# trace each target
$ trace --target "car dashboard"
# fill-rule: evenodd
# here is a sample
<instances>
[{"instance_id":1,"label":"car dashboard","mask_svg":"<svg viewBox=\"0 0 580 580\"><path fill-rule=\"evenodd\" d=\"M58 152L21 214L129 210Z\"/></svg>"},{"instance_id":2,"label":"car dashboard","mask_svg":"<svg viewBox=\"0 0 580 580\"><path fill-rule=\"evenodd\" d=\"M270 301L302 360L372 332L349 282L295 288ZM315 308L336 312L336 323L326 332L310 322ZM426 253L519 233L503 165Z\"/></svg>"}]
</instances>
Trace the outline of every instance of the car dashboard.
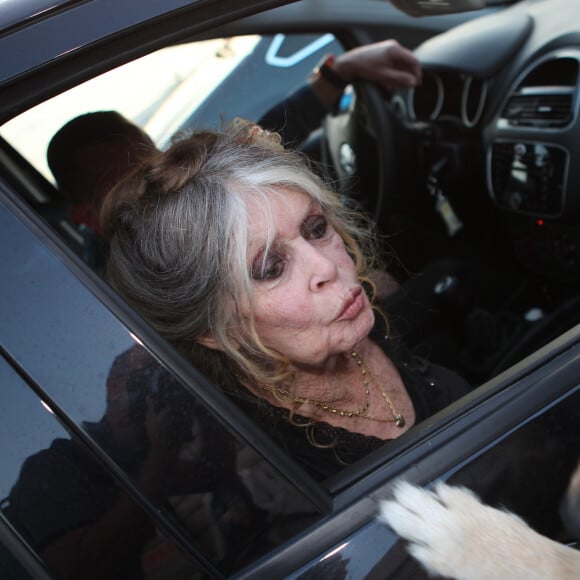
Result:
<instances>
[{"instance_id":1,"label":"car dashboard","mask_svg":"<svg viewBox=\"0 0 580 580\"><path fill-rule=\"evenodd\" d=\"M566 1L555 0L549 2L523 1L504 11L464 24L425 42L415 51L425 71L420 87L393 96L391 103L398 117L407 127L422 135L421 146L431 152L423 158L430 164L423 168L428 180L440 158L460 157L454 168L456 183L462 175L470 190L488 196L496 210L497 224L506 221L514 254L523 266L548 276L580 282L580 232L577 226L580 218L580 173L576 169L580 161L578 84L580 68L580 6ZM453 143L454 155L446 153L447 143Z\"/></svg>"}]
</instances>

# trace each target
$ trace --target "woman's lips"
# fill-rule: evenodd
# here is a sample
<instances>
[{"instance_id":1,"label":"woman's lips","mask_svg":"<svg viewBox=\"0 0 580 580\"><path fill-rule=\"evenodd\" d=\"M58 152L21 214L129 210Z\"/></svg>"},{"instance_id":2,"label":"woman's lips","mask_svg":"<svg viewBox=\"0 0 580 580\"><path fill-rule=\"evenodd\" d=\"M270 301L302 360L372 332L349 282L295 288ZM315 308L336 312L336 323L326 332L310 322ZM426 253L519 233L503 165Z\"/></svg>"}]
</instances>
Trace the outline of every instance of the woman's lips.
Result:
<instances>
[{"instance_id":1,"label":"woman's lips","mask_svg":"<svg viewBox=\"0 0 580 580\"><path fill-rule=\"evenodd\" d=\"M343 307L337 318L338 321L345 320L349 320L355 318L359 313L362 309L364 305L364 295L361 288L357 288L357 289L353 291L349 297L345 302Z\"/></svg>"}]
</instances>

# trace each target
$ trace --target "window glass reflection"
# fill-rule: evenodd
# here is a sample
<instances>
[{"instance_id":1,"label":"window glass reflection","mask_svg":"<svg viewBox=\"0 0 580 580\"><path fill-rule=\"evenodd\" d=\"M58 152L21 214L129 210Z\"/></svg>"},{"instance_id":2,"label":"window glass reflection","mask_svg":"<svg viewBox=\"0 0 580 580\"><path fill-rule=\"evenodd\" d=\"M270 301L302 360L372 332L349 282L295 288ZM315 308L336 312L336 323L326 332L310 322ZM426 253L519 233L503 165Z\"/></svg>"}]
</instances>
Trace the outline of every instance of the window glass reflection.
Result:
<instances>
[{"instance_id":1,"label":"window glass reflection","mask_svg":"<svg viewBox=\"0 0 580 580\"><path fill-rule=\"evenodd\" d=\"M136 345L115 358L106 382L107 413L97 425L86 424L87 432L125 471L144 494L172 520L176 521L181 530L197 548L226 571L238 568L272 548L309 523L316 514L311 504L250 448L234 438L211 411L165 369L159 365L143 347Z\"/></svg>"},{"instance_id":2,"label":"window glass reflection","mask_svg":"<svg viewBox=\"0 0 580 580\"><path fill-rule=\"evenodd\" d=\"M106 411L99 421L79 421L85 434L114 464L113 470L121 480L126 477L154 507L160 521L153 521L132 499L131 490L116 481L88 447L67 433L27 387L13 388L8 397L21 412L20 420L3 422L6 432L1 439L6 442L18 441L34 424L34 443L23 447L1 491L7 499L5 513L42 555L59 578L83 578L91 569L98 570L101 578L138 578L168 551L172 560L185 561L167 535L174 531L223 572L231 572L250 562L309 524L316 515L312 506L249 447L236 441L209 410L140 346L136 345L116 357L106 380ZM10 443L4 451L11 453Z\"/></svg>"},{"instance_id":3,"label":"window glass reflection","mask_svg":"<svg viewBox=\"0 0 580 580\"><path fill-rule=\"evenodd\" d=\"M0 410L0 459L2 466L0 485L2 514L43 559L50 573L59 579L99 578L116 579L154 578L162 565L168 572L162 577L170 579L201 572L196 564L179 550L174 543L103 468L87 447L69 435L56 419L6 364L0 363L0 379L5 403Z\"/></svg>"}]
</instances>

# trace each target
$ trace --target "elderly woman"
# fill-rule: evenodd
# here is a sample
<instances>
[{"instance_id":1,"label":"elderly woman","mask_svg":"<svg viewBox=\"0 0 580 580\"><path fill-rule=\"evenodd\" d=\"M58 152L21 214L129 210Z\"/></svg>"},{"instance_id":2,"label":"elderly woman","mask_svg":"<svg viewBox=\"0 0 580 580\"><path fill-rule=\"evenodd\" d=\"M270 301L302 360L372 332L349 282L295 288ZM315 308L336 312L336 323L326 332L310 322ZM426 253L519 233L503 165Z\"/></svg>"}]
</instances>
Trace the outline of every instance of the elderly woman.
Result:
<instances>
[{"instance_id":1,"label":"elderly woman","mask_svg":"<svg viewBox=\"0 0 580 580\"><path fill-rule=\"evenodd\" d=\"M106 275L111 285L169 341L231 396L284 447L316 476L323 478L395 438L466 392L467 384L453 373L415 358L388 336L386 319L373 303L373 285L367 275L375 254L368 224L357 213L347 210L297 153L282 149L275 135L239 121L222 132L199 132L174 143L167 152L156 154L107 197L103 210L103 225L112 245Z\"/></svg>"}]
</instances>

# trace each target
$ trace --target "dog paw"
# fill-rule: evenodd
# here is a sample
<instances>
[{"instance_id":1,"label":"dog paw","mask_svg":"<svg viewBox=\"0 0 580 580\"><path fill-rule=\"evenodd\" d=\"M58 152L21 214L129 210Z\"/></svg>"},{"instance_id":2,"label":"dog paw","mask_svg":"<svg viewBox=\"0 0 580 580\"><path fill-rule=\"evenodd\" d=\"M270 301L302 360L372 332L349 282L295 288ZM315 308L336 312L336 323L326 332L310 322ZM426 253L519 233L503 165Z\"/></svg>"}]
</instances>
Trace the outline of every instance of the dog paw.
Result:
<instances>
[{"instance_id":1,"label":"dog paw","mask_svg":"<svg viewBox=\"0 0 580 580\"><path fill-rule=\"evenodd\" d=\"M424 567L430 574L464 580L478 580L504 578L529 580L533 578L562 578L554 569L559 566L560 549L566 549L531 530L521 519L513 514L486 506L469 490L440 483L431 492L400 481L395 487L393 500L381 502L379 518L408 542L408 550Z\"/></svg>"},{"instance_id":2,"label":"dog paw","mask_svg":"<svg viewBox=\"0 0 580 580\"><path fill-rule=\"evenodd\" d=\"M473 504L477 505L478 501L472 493L467 490L439 484L435 491L428 491L404 482L395 485L394 500L382 502L380 508L380 519L409 542L408 550L425 568L430 574L449 577L454 577L457 572L455 561L463 556L459 552L466 549L461 545L465 536L466 523L461 521L463 514L473 513Z\"/></svg>"}]
</instances>

